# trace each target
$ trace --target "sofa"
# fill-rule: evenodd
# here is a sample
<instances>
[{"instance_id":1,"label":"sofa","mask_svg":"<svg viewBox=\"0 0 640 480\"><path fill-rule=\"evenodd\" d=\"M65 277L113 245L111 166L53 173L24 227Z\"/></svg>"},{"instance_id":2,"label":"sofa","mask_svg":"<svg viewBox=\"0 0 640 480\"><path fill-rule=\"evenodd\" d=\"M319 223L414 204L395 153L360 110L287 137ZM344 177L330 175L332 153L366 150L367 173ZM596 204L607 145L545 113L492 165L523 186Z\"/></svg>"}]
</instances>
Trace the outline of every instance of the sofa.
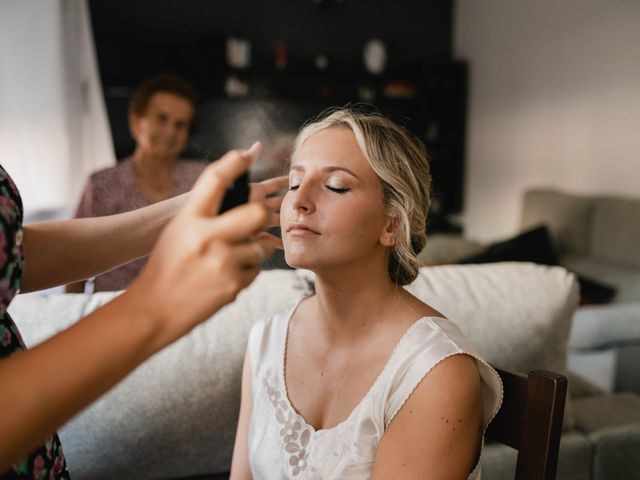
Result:
<instances>
[{"instance_id":1,"label":"sofa","mask_svg":"<svg viewBox=\"0 0 640 480\"><path fill-rule=\"evenodd\" d=\"M460 236L439 234L432 235L420 256L423 265L462 263L473 261L526 260L563 266L579 276L582 292L581 304L573 319L568 348L568 364L571 371L578 373L607 392L640 392L640 199L610 196L584 196L548 189L533 189L524 194L519 232L514 236L488 244Z\"/></svg>"},{"instance_id":2,"label":"sofa","mask_svg":"<svg viewBox=\"0 0 640 480\"><path fill-rule=\"evenodd\" d=\"M247 336L253 322L283 308L313 292L313 275L299 270L266 270L232 303L178 341L145 362L117 386L59 430L73 479L227 479L239 406L241 369ZM425 267L408 289L458 323L486 359L498 367L523 372L539 367L566 374L567 343L578 295L575 277L560 267L549 267L526 263L504 263L498 264ZM557 479L638 479L640 459L640 398L632 394L609 394L569 373L570 388L561 443ZM30 347L71 325L119 293L18 295L9 310ZM487 443L483 457L483 479L513 479L516 452L503 445Z\"/></svg>"},{"instance_id":3,"label":"sofa","mask_svg":"<svg viewBox=\"0 0 640 480\"><path fill-rule=\"evenodd\" d=\"M547 189L533 189L524 194L521 225L523 230L542 224L548 227L556 247L560 264L580 275L614 288L615 294L610 303L597 305L585 305L577 310L569 343L568 363L571 370L580 373L607 391L627 391L640 393L640 199L615 196L585 196Z\"/></svg>"}]
</instances>

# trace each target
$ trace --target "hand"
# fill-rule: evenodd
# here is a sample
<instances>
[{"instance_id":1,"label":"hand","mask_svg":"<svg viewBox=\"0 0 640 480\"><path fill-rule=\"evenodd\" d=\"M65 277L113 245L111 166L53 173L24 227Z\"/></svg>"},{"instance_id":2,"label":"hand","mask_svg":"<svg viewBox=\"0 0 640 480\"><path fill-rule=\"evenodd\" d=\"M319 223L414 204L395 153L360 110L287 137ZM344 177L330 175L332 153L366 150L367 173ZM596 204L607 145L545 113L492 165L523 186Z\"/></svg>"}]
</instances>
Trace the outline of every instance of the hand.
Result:
<instances>
[{"instance_id":1,"label":"hand","mask_svg":"<svg viewBox=\"0 0 640 480\"><path fill-rule=\"evenodd\" d=\"M257 143L247 151L231 151L208 167L198 179L184 208L167 226L160 236L143 271L125 294L138 303L142 314L156 317L163 332L159 343L167 344L192 329L195 325L208 318L224 305L234 300L238 293L255 278L265 257L273 251L273 239L255 236L269 225L270 216L269 209L264 203L253 201L217 216L227 186L246 170L259 153L261 144ZM262 186L263 193L271 190L269 180L266 186Z\"/></svg>"},{"instance_id":2,"label":"hand","mask_svg":"<svg viewBox=\"0 0 640 480\"><path fill-rule=\"evenodd\" d=\"M266 205L269 209L271 213L267 228L276 227L280 227L279 212L283 197L281 196L271 196L274 194L288 188L289 183L288 176L281 176L265 180L260 183L250 183L250 194L249 201L258 201ZM265 231L258 234L255 238L269 238L275 248L283 248L282 242L281 238L275 236Z\"/></svg>"}]
</instances>

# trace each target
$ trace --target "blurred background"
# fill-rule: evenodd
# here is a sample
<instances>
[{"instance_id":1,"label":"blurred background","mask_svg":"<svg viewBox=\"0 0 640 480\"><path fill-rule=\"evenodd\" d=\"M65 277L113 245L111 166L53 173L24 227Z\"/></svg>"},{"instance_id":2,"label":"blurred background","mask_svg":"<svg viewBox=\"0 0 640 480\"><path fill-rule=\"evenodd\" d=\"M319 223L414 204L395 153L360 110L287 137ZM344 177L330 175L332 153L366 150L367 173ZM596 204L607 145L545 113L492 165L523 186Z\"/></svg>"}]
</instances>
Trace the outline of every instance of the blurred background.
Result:
<instances>
[{"instance_id":1,"label":"blurred background","mask_svg":"<svg viewBox=\"0 0 640 480\"><path fill-rule=\"evenodd\" d=\"M279 169L290 141L302 124L327 107L363 101L408 127L425 142L431 152L435 199L430 224L431 232L454 232L485 241L517 232L523 193L533 187L556 188L580 194L638 194L639 170L637 132L640 122L640 3L632 0L450 1L401 0L375 3L345 0L209 1L97 0L0 0L0 159L21 189L28 219L70 216L88 174L130 154L134 146L127 124L127 105L131 92L145 77L164 72L176 73L193 83L200 93L200 113L184 157L209 162L230 148L245 147L258 138L266 144L265 157L277 158L276 164L257 166L256 176Z\"/></svg>"}]
</instances>

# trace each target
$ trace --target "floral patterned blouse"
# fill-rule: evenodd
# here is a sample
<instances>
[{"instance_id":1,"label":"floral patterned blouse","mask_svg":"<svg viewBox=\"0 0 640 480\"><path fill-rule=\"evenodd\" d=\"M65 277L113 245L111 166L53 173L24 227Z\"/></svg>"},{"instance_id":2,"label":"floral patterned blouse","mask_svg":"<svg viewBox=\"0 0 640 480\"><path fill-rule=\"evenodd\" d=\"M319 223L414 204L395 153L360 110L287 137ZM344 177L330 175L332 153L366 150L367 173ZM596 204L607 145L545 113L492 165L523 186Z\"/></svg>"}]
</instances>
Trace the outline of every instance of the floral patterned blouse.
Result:
<instances>
[{"instance_id":1,"label":"floral patterned blouse","mask_svg":"<svg viewBox=\"0 0 640 480\"><path fill-rule=\"evenodd\" d=\"M89 177L75 214L77 218L106 216L125 212L150 205L152 202L141 193L136 185L133 158L129 157L120 161L116 166L104 169L94 173ZM138 275L145 264L147 258L141 258L104 273L95 277L94 284L94 291L113 291L125 289ZM178 160L173 164L172 173L173 182L170 197L188 192L208 164L202 162L182 160Z\"/></svg>"},{"instance_id":2,"label":"floral patterned blouse","mask_svg":"<svg viewBox=\"0 0 640 480\"><path fill-rule=\"evenodd\" d=\"M10 356L16 352L26 348L18 330L7 311L9 305L15 295L19 292L24 261L22 245L22 202L17 188L5 170L0 165L0 359ZM69 479L69 474L58 436L54 434L41 446L17 464L9 471L0 473L0 480L11 479Z\"/></svg>"}]
</instances>

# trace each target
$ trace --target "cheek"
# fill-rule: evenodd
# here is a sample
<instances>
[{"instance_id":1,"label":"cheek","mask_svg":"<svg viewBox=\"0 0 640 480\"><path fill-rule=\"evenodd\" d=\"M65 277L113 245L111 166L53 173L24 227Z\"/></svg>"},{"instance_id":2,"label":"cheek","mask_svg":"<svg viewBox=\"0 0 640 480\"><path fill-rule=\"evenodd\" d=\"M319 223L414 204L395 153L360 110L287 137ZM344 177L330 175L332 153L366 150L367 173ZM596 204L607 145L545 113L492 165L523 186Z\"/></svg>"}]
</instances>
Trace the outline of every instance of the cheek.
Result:
<instances>
[{"instance_id":1,"label":"cheek","mask_svg":"<svg viewBox=\"0 0 640 480\"><path fill-rule=\"evenodd\" d=\"M155 137L157 129L153 122L144 120L140 124L140 131L141 135L148 139L152 139Z\"/></svg>"},{"instance_id":2,"label":"cheek","mask_svg":"<svg viewBox=\"0 0 640 480\"><path fill-rule=\"evenodd\" d=\"M280 226L283 231L285 226L288 222L292 213L291 202L291 197L288 191L284 197L280 209Z\"/></svg>"},{"instance_id":3,"label":"cheek","mask_svg":"<svg viewBox=\"0 0 640 480\"><path fill-rule=\"evenodd\" d=\"M189 133L188 129L181 129L176 131L176 137L179 142L183 142L186 141L189 135Z\"/></svg>"},{"instance_id":4,"label":"cheek","mask_svg":"<svg viewBox=\"0 0 640 480\"><path fill-rule=\"evenodd\" d=\"M341 223L351 230L362 233L357 237L362 237L367 231L378 229L384 217L382 210L374 207L373 202L367 202L360 201L345 205L340 209L337 216L341 217Z\"/></svg>"}]
</instances>

